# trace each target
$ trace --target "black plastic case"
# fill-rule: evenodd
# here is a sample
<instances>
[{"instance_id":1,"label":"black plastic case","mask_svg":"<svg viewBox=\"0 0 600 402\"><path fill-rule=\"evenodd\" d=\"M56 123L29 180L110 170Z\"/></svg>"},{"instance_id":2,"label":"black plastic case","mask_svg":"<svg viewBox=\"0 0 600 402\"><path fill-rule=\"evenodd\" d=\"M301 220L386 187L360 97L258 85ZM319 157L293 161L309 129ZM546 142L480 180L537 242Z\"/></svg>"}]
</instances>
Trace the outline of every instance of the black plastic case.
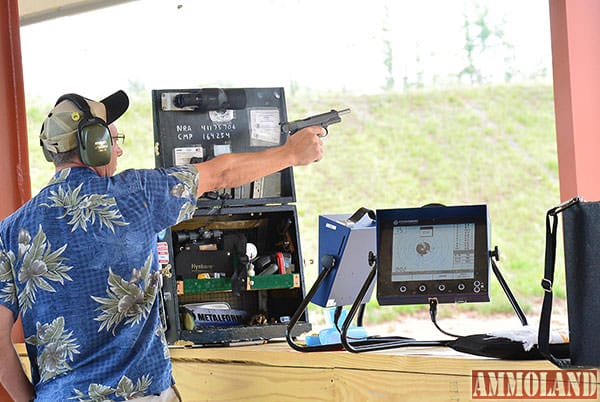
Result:
<instances>
[{"instance_id":1,"label":"black plastic case","mask_svg":"<svg viewBox=\"0 0 600 402\"><path fill-rule=\"evenodd\" d=\"M302 256L299 237L295 195L292 167L237 188L223 189L198 198L197 209L192 219L183 222L158 235L158 256L164 272L163 296L167 339L170 344L226 345L238 342L251 342L284 337L288 321L302 301L305 293ZM152 90L156 167L166 167L204 161L223 153L253 152L285 143L286 135L281 133L280 123L287 121L284 88L236 88L232 89L190 89ZM296 330L295 336L311 330L306 312Z\"/></svg>"}]
</instances>

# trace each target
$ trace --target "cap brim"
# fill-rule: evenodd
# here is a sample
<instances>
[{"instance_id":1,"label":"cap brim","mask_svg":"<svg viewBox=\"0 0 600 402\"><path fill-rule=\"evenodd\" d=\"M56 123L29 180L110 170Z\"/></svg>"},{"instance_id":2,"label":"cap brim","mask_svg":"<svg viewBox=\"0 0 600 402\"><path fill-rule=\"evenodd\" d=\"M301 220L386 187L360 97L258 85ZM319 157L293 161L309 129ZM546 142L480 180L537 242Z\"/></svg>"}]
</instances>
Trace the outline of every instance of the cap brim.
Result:
<instances>
[{"instance_id":1,"label":"cap brim","mask_svg":"<svg viewBox=\"0 0 600 402\"><path fill-rule=\"evenodd\" d=\"M100 101L105 106L106 112L106 123L109 124L113 122L119 118L127 109L129 105L129 100L127 95L124 91L120 90Z\"/></svg>"}]
</instances>

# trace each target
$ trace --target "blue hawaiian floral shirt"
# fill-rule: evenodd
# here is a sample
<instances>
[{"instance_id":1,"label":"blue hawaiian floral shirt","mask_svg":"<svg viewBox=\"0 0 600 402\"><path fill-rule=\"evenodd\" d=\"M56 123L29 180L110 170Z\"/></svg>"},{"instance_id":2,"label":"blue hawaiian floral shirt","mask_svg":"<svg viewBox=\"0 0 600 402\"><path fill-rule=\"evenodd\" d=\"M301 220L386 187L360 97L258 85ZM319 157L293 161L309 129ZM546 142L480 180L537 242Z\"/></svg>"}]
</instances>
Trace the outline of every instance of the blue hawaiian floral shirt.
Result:
<instances>
[{"instance_id":1,"label":"blue hawaiian floral shirt","mask_svg":"<svg viewBox=\"0 0 600 402\"><path fill-rule=\"evenodd\" d=\"M62 169L41 192L0 224L0 303L22 318L25 340L38 401L119 401L159 393L173 384L170 359L161 321L158 295L162 281L162 271L157 259L156 233L192 216L195 208L198 174L193 165L166 169L128 170L112 177L101 177L89 168Z\"/></svg>"}]
</instances>

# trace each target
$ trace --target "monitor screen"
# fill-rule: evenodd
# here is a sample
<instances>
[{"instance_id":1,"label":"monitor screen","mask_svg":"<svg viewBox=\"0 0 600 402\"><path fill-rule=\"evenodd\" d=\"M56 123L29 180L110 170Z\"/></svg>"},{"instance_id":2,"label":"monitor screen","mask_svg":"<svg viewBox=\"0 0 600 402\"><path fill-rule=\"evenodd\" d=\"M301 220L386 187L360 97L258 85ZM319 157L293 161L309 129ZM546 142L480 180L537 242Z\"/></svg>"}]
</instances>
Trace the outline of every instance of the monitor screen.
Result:
<instances>
[{"instance_id":1,"label":"monitor screen","mask_svg":"<svg viewBox=\"0 0 600 402\"><path fill-rule=\"evenodd\" d=\"M487 209L485 205L452 207L434 206L419 208L384 210L377 210L377 223L378 299L380 304L413 304L428 303L429 299L435 297L440 302L456 302L489 301L488 289L489 267L489 242Z\"/></svg>"}]
</instances>

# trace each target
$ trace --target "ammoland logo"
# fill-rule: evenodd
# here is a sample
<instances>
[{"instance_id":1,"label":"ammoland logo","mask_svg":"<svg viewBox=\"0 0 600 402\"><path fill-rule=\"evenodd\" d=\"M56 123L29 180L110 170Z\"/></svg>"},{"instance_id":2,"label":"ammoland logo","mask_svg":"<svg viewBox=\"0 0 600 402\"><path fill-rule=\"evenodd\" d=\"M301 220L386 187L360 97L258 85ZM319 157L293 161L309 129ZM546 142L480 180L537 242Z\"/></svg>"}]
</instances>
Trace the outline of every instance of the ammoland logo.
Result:
<instances>
[{"instance_id":1,"label":"ammoland logo","mask_svg":"<svg viewBox=\"0 0 600 402\"><path fill-rule=\"evenodd\" d=\"M471 395L473 400L496 399L537 399L574 400L595 400L598 396L598 370L472 370L472 391Z\"/></svg>"}]
</instances>

